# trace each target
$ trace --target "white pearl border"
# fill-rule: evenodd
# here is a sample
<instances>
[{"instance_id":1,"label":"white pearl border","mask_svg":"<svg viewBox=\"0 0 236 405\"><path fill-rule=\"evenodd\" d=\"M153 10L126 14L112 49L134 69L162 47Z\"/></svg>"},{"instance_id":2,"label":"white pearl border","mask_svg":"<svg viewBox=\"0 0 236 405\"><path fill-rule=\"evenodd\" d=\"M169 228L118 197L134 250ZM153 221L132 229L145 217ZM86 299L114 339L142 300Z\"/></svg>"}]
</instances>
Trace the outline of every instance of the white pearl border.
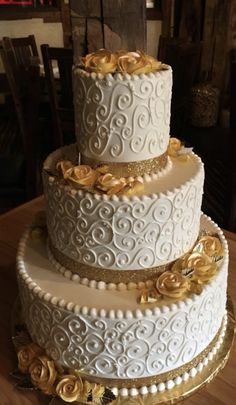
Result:
<instances>
[{"instance_id":1,"label":"white pearl border","mask_svg":"<svg viewBox=\"0 0 236 405\"><path fill-rule=\"evenodd\" d=\"M189 152L190 156L194 159L196 166L196 172L194 176L178 187L175 187L165 192L153 193L147 195L145 194L138 196L122 196L112 195L91 193L85 190L73 188L71 185L58 183L58 187L67 189L65 190L75 196L77 195L82 198L92 195L95 200L102 201L127 202L131 201L135 202L139 201L154 200L164 197L168 196L168 197L179 192L194 183L199 176L203 173L204 167L200 157L193 152ZM43 168L44 175L46 175L47 182L51 185L56 181L56 177L50 174L50 170L60 158L62 160L65 156L69 157L68 154L73 153L73 148L75 148L75 144L71 144L63 147L51 153L47 158L44 163ZM171 169L173 165L172 159L175 158L168 157L167 167L164 168L159 172L148 175L146 173L142 178L141 176L137 177L137 180L148 183L149 182L154 181L163 176L167 174Z\"/></svg>"},{"instance_id":2,"label":"white pearl border","mask_svg":"<svg viewBox=\"0 0 236 405\"><path fill-rule=\"evenodd\" d=\"M51 251L48 242L47 247L48 257L50 262L56 269L59 272L66 278L76 283L100 290L122 291L129 290L129 291L137 289L142 290L145 288L151 288L154 284L153 280L148 280L144 282L137 282L139 283L132 282L126 283L128 284L122 283L107 283L101 280L99 281L94 280L90 280L87 278L81 278L78 274L74 273L70 270L63 266L56 260ZM207 223L211 222L217 228L217 232L221 239L225 253L228 257L228 247L225 238L221 229L207 216L203 215Z\"/></svg>"},{"instance_id":3,"label":"white pearl border","mask_svg":"<svg viewBox=\"0 0 236 405\"><path fill-rule=\"evenodd\" d=\"M209 361L212 361L215 355L219 349L223 342L227 326L227 311L223 319L223 323L221 331L218 339L215 345L212 349L200 363L197 366L192 368L187 372L185 372L181 375L172 380L170 380L149 386L143 386L139 388L123 388L119 389L116 387L111 388L112 392L117 396L119 395L123 397L131 396L132 397L139 395L154 394L168 390L168 391L179 385L184 382L185 382L191 378L193 378L202 371L204 367L208 365Z\"/></svg>"},{"instance_id":4,"label":"white pearl border","mask_svg":"<svg viewBox=\"0 0 236 405\"><path fill-rule=\"evenodd\" d=\"M90 308L86 306L80 306L71 302L67 302L59 297L52 296L51 294L44 291L35 283L27 273L24 262L24 258L25 250L27 246L27 242L30 236L31 228L28 228L23 235L19 243L17 255L17 265L18 275L32 292L35 297L38 297L46 302L50 302L54 305L57 305L62 308L65 308L77 314L89 314L92 316L107 317L113 319L115 315L120 319L140 319L140 318L154 315L155 316L174 310L178 308L189 307L194 301L198 299L198 295L194 294L189 297L171 304L163 305L160 307L156 307L151 309L147 308L131 310L113 310L97 309L93 307ZM218 275L223 271L225 271L225 266L228 266L228 246L222 231L220 229L210 218L204 215L206 222L214 226L221 239L225 254ZM217 275L214 279L204 286L205 291L213 286L217 281ZM100 282L95 282L94 285L96 285Z\"/></svg>"},{"instance_id":5,"label":"white pearl border","mask_svg":"<svg viewBox=\"0 0 236 405\"><path fill-rule=\"evenodd\" d=\"M164 65L162 69L152 72L137 74L122 73L118 72L104 74L100 73L92 72L88 72L82 68L78 65L74 65L73 68L73 74L82 76L89 77L94 80L98 80L97 79L101 80L103 79L107 81L107 82L112 81L118 81L120 82L124 80L129 80L134 81L138 80L153 79L154 77L158 77L160 75L167 74L164 72L168 72L169 76L171 74L172 70L171 66L166 64L162 64Z\"/></svg>"}]
</instances>

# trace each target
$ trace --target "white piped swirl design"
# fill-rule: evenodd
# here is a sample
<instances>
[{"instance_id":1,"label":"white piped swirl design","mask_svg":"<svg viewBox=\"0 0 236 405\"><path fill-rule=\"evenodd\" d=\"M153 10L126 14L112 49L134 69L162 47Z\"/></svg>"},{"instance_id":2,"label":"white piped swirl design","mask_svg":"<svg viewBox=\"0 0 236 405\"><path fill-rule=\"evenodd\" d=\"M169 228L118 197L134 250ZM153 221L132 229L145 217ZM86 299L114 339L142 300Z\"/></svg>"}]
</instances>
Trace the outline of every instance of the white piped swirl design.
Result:
<instances>
[{"instance_id":1,"label":"white piped swirl design","mask_svg":"<svg viewBox=\"0 0 236 405\"><path fill-rule=\"evenodd\" d=\"M47 210L47 221L50 238L54 247L65 255L77 262L96 267L118 270L135 270L163 265L176 259L188 251L193 245L198 235L200 219L203 182L203 169L200 163L194 177L180 188L170 192L130 198L100 196L79 191L72 192L67 187L60 185L55 181L51 181L45 175L45 194Z\"/></svg>"},{"instance_id":2,"label":"white piped swirl design","mask_svg":"<svg viewBox=\"0 0 236 405\"><path fill-rule=\"evenodd\" d=\"M172 73L171 68L159 72L137 75L119 74L102 76L85 72L78 68L74 68L74 81L76 132L80 152L85 156L100 161L115 162L129 162L149 159L159 156L166 151L169 139L170 110L172 82Z\"/></svg>"},{"instance_id":3,"label":"white piped swirl design","mask_svg":"<svg viewBox=\"0 0 236 405\"><path fill-rule=\"evenodd\" d=\"M221 231L206 218L203 218L203 228L220 234L224 248L224 257L217 275L209 284L205 285L201 294L192 296L186 299L151 305L143 307L136 303L132 310L134 296L129 292L131 296L127 302L127 292L113 293L112 298L108 290L102 292L102 307L97 308L88 306L88 292L92 291L94 301L101 303L101 293L78 284L74 289L74 283L62 278L50 265L46 255L45 241L35 242L29 238L31 232L27 231L20 242L17 259L17 265L19 288L23 312L23 317L33 340L45 349L50 357L67 367L82 368L85 373L99 377L108 378L131 379L135 377L149 377L169 371L190 361L208 346L218 331L225 313L227 280L228 258L227 244ZM70 302L65 297L70 297Z\"/></svg>"},{"instance_id":4,"label":"white piped swirl design","mask_svg":"<svg viewBox=\"0 0 236 405\"><path fill-rule=\"evenodd\" d=\"M85 374L89 374L97 377L126 379L148 377L170 371L190 361L202 351L213 339L220 327L225 312L226 282L225 272L221 272L216 281L199 296L194 301L190 300L190 304L179 309L175 306L165 313L154 314L137 319L115 318L98 316L89 312L77 314L73 313L65 308L60 308L48 302L44 302L39 298L35 298L21 281L20 288L24 319L26 320L27 327L33 340L46 350L47 354L62 365L71 368L82 369Z\"/></svg>"}]
</instances>

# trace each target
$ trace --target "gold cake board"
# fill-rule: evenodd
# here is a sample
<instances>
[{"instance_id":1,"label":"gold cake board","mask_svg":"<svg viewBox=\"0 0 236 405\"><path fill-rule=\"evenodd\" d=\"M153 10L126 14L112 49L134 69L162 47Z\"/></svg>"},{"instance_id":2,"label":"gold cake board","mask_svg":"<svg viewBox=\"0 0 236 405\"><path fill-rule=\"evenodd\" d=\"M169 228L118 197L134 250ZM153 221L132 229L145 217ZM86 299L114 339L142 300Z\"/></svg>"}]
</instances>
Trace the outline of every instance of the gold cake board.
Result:
<instances>
[{"instance_id":1,"label":"gold cake board","mask_svg":"<svg viewBox=\"0 0 236 405\"><path fill-rule=\"evenodd\" d=\"M228 296L227 305L227 321L226 330L223 341L217 352L207 366L193 378L190 377L188 381L182 383L174 388L153 394L139 395L132 397L131 396L125 397L119 396L113 401L109 403L112 405L144 405L175 404L184 400L209 384L224 367L229 358L231 349L234 341L235 329L236 322L232 302ZM20 310L20 303L18 298L13 309L12 320L12 335L14 338L17 327L22 321ZM79 405L84 405L84 402L73 402ZM69 404L61 400L60 400L60 404ZM17 349L17 346L13 337L13 343ZM86 404L93 405L93 402L86 402Z\"/></svg>"}]
</instances>

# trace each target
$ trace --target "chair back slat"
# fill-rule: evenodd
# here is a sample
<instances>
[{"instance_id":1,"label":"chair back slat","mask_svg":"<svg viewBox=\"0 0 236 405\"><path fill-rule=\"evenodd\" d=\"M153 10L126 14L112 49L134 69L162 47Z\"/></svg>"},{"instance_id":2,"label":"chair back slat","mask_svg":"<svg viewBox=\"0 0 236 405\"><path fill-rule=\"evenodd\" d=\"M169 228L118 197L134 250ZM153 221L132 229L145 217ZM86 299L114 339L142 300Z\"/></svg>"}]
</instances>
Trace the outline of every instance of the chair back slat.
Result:
<instances>
[{"instance_id":1,"label":"chair back slat","mask_svg":"<svg viewBox=\"0 0 236 405\"><path fill-rule=\"evenodd\" d=\"M40 90L39 63L35 64L35 57L38 61L38 53L34 36L32 35L28 37L16 38L3 37L1 50L3 62L8 80L15 108L17 118L21 134L22 140L23 151L25 159L25 184L26 198L29 199L35 197L37 192L36 188L37 166L36 157L38 126L37 128L39 114Z\"/></svg>"},{"instance_id":2,"label":"chair back slat","mask_svg":"<svg viewBox=\"0 0 236 405\"><path fill-rule=\"evenodd\" d=\"M75 137L74 134L75 131L74 126L74 114L73 101L72 78L73 53L72 49L66 48L51 47L48 45L41 45L41 49L43 60L45 74L45 78L48 91L51 109L54 134L54 147L56 148L61 146L70 141L73 141ZM70 138L66 140L66 133L69 134ZM56 75L54 71L56 67L58 70Z\"/></svg>"}]
</instances>

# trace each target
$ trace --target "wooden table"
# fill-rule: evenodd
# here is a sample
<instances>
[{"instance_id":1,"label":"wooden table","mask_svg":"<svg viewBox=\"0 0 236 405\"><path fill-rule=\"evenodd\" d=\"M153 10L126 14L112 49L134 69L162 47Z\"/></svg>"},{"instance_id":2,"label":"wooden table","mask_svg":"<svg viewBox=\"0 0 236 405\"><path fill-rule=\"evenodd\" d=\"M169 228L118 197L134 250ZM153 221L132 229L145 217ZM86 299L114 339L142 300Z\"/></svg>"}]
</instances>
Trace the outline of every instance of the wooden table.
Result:
<instances>
[{"instance_id":1,"label":"wooden table","mask_svg":"<svg viewBox=\"0 0 236 405\"><path fill-rule=\"evenodd\" d=\"M17 288L15 272L15 260L17 245L20 237L26 225L31 222L36 212L43 208L43 198L39 197L0 216L0 255L1 259L0 270L0 306L1 310L0 325L0 405L43 405L35 392L21 391L14 387L15 381L9 374L16 366L16 357L11 340L11 313L14 302L17 296ZM234 405L236 401L236 341L229 360L223 371L218 375L214 381L203 390L184 401L185 405ZM236 309L236 234L225 231L225 235L229 243L230 256L229 279L228 287L231 298Z\"/></svg>"}]
</instances>

